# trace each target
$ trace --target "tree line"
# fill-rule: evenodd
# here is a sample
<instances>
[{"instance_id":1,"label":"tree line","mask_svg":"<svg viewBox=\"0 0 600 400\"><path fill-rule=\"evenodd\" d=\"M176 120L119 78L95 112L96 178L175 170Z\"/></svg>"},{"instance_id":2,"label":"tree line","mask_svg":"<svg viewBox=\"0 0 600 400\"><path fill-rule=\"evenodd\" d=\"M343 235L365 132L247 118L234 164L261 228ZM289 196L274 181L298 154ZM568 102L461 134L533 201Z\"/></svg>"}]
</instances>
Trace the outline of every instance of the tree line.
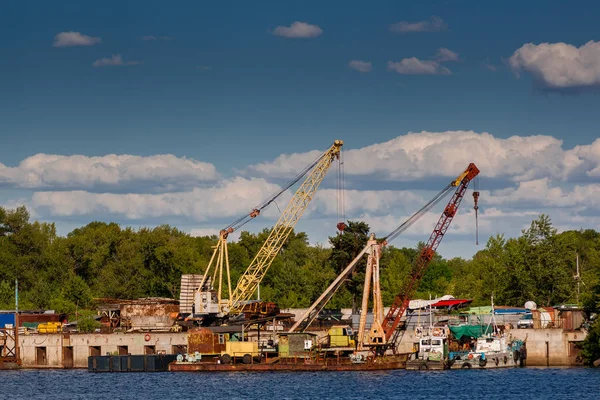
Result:
<instances>
[{"instance_id":1,"label":"tree line","mask_svg":"<svg viewBox=\"0 0 600 400\"><path fill-rule=\"evenodd\" d=\"M19 279L21 307L72 313L76 307L86 309L93 298L108 297L126 299L145 297L178 297L181 274L202 273L208 264L217 236L193 237L169 225L141 229L123 228L116 223L94 222L74 230L65 236L59 236L53 223L31 221L26 207L13 209L0 208L0 308L12 308L14 301L14 280ZM488 305L493 293L497 305L521 306L530 299L542 307L578 302L592 308L600 281L600 233L591 229L557 233L548 216L542 215L516 238L506 238L502 235L491 236L486 245L470 259L459 258L445 259L437 253L420 283L417 296L424 298L448 294L473 300L473 305ZM370 233L368 224L350 220L344 234L337 234L329 238L330 246L311 246L305 232L292 233L261 284L261 299L276 302L282 308L305 307L311 304L337 275L364 248ZM388 246L383 249L380 265L383 303L389 305L403 286L423 243L419 243L413 248ZM268 235L268 229L258 233L241 232L240 239L229 244L229 258L233 283L241 275ZM360 301L366 256L347 283L331 302L330 308L353 307ZM576 256L579 257L581 283L579 293L576 284Z\"/></svg>"}]
</instances>

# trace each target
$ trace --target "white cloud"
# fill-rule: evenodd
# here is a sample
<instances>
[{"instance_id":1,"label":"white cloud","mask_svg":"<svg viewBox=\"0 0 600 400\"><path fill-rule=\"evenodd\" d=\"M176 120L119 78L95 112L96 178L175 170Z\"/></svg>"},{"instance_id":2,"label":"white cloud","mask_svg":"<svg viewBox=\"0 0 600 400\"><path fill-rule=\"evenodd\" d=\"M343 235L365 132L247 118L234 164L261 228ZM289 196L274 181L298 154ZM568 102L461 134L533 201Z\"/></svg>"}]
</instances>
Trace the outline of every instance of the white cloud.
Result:
<instances>
[{"instance_id":1,"label":"white cloud","mask_svg":"<svg viewBox=\"0 0 600 400\"><path fill-rule=\"evenodd\" d=\"M388 61L388 70L391 70L401 74L410 75L450 75L451 71L447 68L436 61L420 60L415 57L406 58L398 62Z\"/></svg>"},{"instance_id":2,"label":"white cloud","mask_svg":"<svg viewBox=\"0 0 600 400\"><path fill-rule=\"evenodd\" d=\"M537 136L498 138L490 134L467 131L411 133L358 149L344 149L345 170L351 189L345 192L346 217L351 220L365 220L379 237L385 235L402 223L471 162L475 162L480 169L481 194L479 215L480 243L484 244L490 235L505 233L508 237L517 236L541 213L549 214L558 230L596 227L600 220L600 138L590 144L564 148L562 141L550 136ZM284 154L272 161L250 166L243 172L247 177L221 178L213 165L170 155L145 157L108 155L102 157L38 155L27 158L15 167L0 166L0 182L5 186L39 190L28 197L23 190L15 191L15 196L6 196L2 203L13 208L23 202L36 218L56 222L63 230L98 219L147 226L168 222L195 235L211 235L273 194L280 187L269 180L293 176L323 152L317 150L305 153ZM336 190L332 189L335 173L333 167L297 226L297 231L306 231L312 243L326 243L328 236L334 235L337 210ZM473 244L475 225L472 196L469 190L442 246L442 254L468 256L478 249ZM415 247L417 240L427 240L449 196L391 244ZM254 232L273 225L290 200L297 185L262 212L260 218L243 228ZM389 183L394 181L415 182L419 184ZM364 182L375 183L365 188Z\"/></svg>"},{"instance_id":3,"label":"white cloud","mask_svg":"<svg viewBox=\"0 0 600 400\"><path fill-rule=\"evenodd\" d=\"M406 181L417 180L429 177L454 177L471 162L475 162L488 178L500 178L519 182L548 177L559 180L567 180L573 177L592 179L600 176L600 138L591 144L577 146L572 149L563 149L562 141L550 136L514 136L507 138L498 138L488 133L478 133L471 131L449 131L436 133L424 131L419 133L409 133L384 142L357 149L344 149L345 171L348 178L359 176L373 176L380 180L393 180ZM307 153L284 154L271 161L248 166L247 173L276 177L289 177L316 158L321 152L315 150Z\"/></svg>"},{"instance_id":4,"label":"white cloud","mask_svg":"<svg viewBox=\"0 0 600 400\"><path fill-rule=\"evenodd\" d=\"M558 183L554 182L548 177L538 179L519 182L516 188L508 188L487 193L488 203L497 206L513 204L514 205L533 205L539 207L562 208L587 208L600 210L600 184L594 184L576 185L571 188L561 187Z\"/></svg>"},{"instance_id":5,"label":"white cloud","mask_svg":"<svg viewBox=\"0 0 600 400\"><path fill-rule=\"evenodd\" d=\"M157 40L157 37L155 36L150 35L146 36L142 36L142 40L146 41L150 41Z\"/></svg>"},{"instance_id":6,"label":"white cloud","mask_svg":"<svg viewBox=\"0 0 600 400\"><path fill-rule=\"evenodd\" d=\"M82 34L79 32L75 32L71 31L69 32L61 32L56 35L54 39L53 47L61 47L84 46L90 46L101 43L101 37L93 37Z\"/></svg>"},{"instance_id":7,"label":"white cloud","mask_svg":"<svg viewBox=\"0 0 600 400\"><path fill-rule=\"evenodd\" d=\"M141 182L153 182L157 186L168 184L175 185L184 182L198 182L215 180L218 176L214 165L186 158L180 158L169 154L144 157L131 155L108 155L100 157L91 157L79 155L67 156L44 154L37 154L23 160L17 167L8 167L0 163L0 183L7 184L23 188L90 188L96 186L126 186Z\"/></svg>"},{"instance_id":8,"label":"white cloud","mask_svg":"<svg viewBox=\"0 0 600 400\"><path fill-rule=\"evenodd\" d=\"M130 61L124 62L122 56L119 54L114 54L109 58L102 58L95 61L92 66L96 67L115 66L131 66L138 65L142 63L142 61Z\"/></svg>"},{"instance_id":9,"label":"white cloud","mask_svg":"<svg viewBox=\"0 0 600 400\"><path fill-rule=\"evenodd\" d=\"M366 213L358 219L363 220L369 224L372 231L381 237L389 234L407 220L412 214L407 213L401 214L377 215L373 215ZM423 214L421 218L403 232L400 236L422 236L421 240L426 241L438 222L443 208L441 204L436 209ZM465 203L460 208L453 220L449 228L448 233L452 235L459 234L473 234L475 231L475 220L469 209L469 205ZM482 218L480 221L480 228L487 227L490 222ZM443 204L447 204L447 199Z\"/></svg>"},{"instance_id":10,"label":"white cloud","mask_svg":"<svg viewBox=\"0 0 600 400\"><path fill-rule=\"evenodd\" d=\"M436 53L435 59L439 62L458 61L459 61L459 55L456 53L446 48L439 48Z\"/></svg>"},{"instance_id":11,"label":"white cloud","mask_svg":"<svg viewBox=\"0 0 600 400\"><path fill-rule=\"evenodd\" d=\"M401 21L390 25L390 31L397 33L424 32L433 32L442 31L447 29L447 25L441 18L436 16L432 16L427 20L417 22L413 22Z\"/></svg>"},{"instance_id":12,"label":"white cloud","mask_svg":"<svg viewBox=\"0 0 600 400\"><path fill-rule=\"evenodd\" d=\"M256 174L278 178L286 178L294 176L322 154L322 150L313 150L313 151L302 153L282 154L273 161L269 162L260 163L248 166L245 172L248 174Z\"/></svg>"},{"instance_id":13,"label":"white cloud","mask_svg":"<svg viewBox=\"0 0 600 400\"><path fill-rule=\"evenodd\" d=\"M420 195L411 191L399 190L345 190L344 195L345 211L348 216L354 216L364 213L369 213L377 215L388 212L393 209L411 210L415 211L425 203L427 199ZM337 189L320 189L316 195L310 206L310 212L317 212L327 215L337 215Z\"/></svg>"},{"instance_id":14,"label":"white cloud","mask_svg":"<svg viewBox=\"0 0 600 400\"><path fill-rule=\"evenodd\" d=\"M88 216L98 214L105 214L135 220L147 218L157 218L176 217L194 220L200 222L222 217L233 218L250 211L254 205L258 204L278 189L278 186L261 179L253 179L235 178L223 182L218 186L207 188L196 188L187 192L175 192L155 194L138 194L94 193L83 191L37 192L33 194L31 203L34 208L44 215L49 215L61 217ZM278 214L277 210L269 210L264 213L268 218L271 212Z\"/></svg>"},{"instance_id":15,"label":"white cloud","mask_svg":"<svg viewBox=\"0 0 600 400\"><path fill-rule=\"evenodd\" d=\"M544 43L537 45L529 43L516 50L509 60L510 67L517 75L522 71L528 72L532 75L537 86L553 90L596 87L600 86L600 42L590 41L579 48L565 43Z\"/></svg>"},{"instance_id":16,"label":"white cloud","mask_svg":"<svg viewBox=\"0 0 600 400\"><path fill-rule=\"evenodd\" d=\"M372 64L373 63L364 61L358 60L351 60L348 64L349 68L350 68L363 73L370 72L372 68Z\"/></svg>"},{"instance_id":17,"label":"white cloud","mask_svg":"<svg viewBox=\"0 0 600 400\"><path fill-rule=\"evenodd\" d=\"M321 35L323 31L319 26L309 24L305 22L295 21L289 27L283 26L277 26L273 31L273 35L280 36L288 38L312 38L317 37Z\"/></svg>"}]
</instances>

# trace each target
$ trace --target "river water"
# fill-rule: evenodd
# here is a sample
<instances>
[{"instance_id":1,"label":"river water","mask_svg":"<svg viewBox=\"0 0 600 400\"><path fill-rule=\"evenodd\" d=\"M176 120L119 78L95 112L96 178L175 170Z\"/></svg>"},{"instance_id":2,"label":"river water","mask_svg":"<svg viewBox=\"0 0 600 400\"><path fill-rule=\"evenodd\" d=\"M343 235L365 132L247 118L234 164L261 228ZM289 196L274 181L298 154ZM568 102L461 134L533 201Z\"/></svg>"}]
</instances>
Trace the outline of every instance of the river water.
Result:
<instances>
[{"instance_id":1,"label":"river water","mask_svg":"<svg viewBox=\"0 0 600 400\"><path fill-rule=\"evenodd\" d=\"M170 400L181 399L192 400L204 398L213 399L372 399L428 399L432 398L473 399L483 398L487 399L600 399L600 369L576 368L512 368L513 369L433 371L343 372L203 373L112 373L96 374L81 370L38 370L0 371L0 399L111 399Z\"/></svg>"}]
</instances>

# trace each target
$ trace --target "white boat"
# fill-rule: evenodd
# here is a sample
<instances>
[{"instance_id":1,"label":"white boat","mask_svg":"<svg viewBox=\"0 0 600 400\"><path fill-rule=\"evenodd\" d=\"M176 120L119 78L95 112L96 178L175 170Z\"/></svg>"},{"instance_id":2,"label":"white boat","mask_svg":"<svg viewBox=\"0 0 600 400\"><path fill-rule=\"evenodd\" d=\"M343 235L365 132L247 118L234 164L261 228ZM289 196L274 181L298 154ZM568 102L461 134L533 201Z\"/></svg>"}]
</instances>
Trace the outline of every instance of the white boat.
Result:
<instances>
[{"instance_id":1,"label":"white boat","mask_svg":"<svg viewBox=\"0 0 600 400\"><path fill-rule=\"evenodd\" d=\"M502 368L509 367L524 366L527 355L525 343L524 341L512 338L512 335L506 333L498 328L494 315L494 305L492 296L492 317L485 331L486 333L476 339L475 348L468 351L449 352L447 366L452 369L463 369L478 368L482 369L491 368Z\"/></svg>"},{"instance_id":2,"label":"white boat","mask_svg":"<svg viewBox=\"0 0 600 400\"><path fill-rule=\"evenodd\" d=\"M511 335L506 333L497 326L494 315L494 306L492 297L492 318L488 326L474 325L464 325L457 327L433 327L431 313L429 317L430 321L428 328L418 326L415 330L415 336L420 339L414 353L407 363L407 369L414 370L447 369L471 369L504 368L509 367L524 366L526 358L526 349L524 341L513 339ZM449 351L450 343L456 346L457 342L450 339L451 330L455 335L457 328L461 329L464 336L475 338L475 342L470 345L466 344L464 350Z\"/></svg>"}]
</instances>

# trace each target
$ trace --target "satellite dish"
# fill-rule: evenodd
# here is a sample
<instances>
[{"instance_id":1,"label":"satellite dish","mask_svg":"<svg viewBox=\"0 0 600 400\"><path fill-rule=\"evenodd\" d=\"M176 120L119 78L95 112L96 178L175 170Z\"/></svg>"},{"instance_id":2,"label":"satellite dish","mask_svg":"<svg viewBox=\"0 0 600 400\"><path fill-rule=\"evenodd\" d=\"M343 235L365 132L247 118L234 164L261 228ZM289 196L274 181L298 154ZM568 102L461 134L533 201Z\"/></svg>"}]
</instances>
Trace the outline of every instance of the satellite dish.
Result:
<instances>
[{"instance_id":1,"label":"satellite dish","mask_svg":"<svg viewBox=\"0 0 600 400\"><path fill-rule=\"evenodd\" d=\"M535 302L533 301L526 301L524 305L525 308L531 310L536 310L537 308L537 306Z\"/></svg>"}]
</instances>

